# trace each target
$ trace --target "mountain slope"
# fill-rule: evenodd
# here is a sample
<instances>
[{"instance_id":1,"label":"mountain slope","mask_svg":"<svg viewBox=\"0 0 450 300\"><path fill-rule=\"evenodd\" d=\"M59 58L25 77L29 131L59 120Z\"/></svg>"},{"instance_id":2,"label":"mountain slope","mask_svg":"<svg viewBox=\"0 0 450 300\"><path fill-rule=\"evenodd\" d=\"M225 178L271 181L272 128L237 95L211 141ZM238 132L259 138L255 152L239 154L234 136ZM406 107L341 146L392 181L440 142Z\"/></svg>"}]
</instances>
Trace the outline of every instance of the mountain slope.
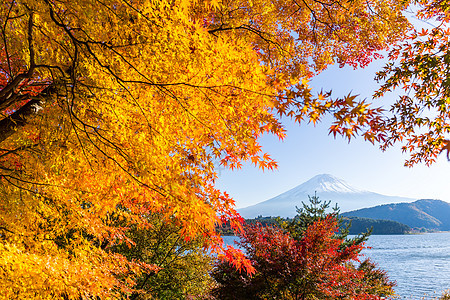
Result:
<instances>
[{"instance_id":1,"label":"mountain slope","mask_svg":"<svg viewBox=\"0 0 450 300\"><path fill-rule=\"evenodd\" d=\"M359 217L377 219L393 220L407 225L413 227L441 230L444 231L450 230L450 203L439 200L426 199L422 199L411 203L403 203L383 205L369 208L361 209L341 214L344 216L349 217Z\"/></svg>"},{"instance_id":2,"label":"mountain slope","mask_svg":"<svg viewBox=\"0 0 450 300\"><path fill-rule=\"evenodd\" d=\"M332 201L331 205L333 206L337 203L342 212L389 203L410 202L414 200L409 198L383 195L367 191L360 190L351 186L344 181L328 174L322 174L314 177L302 184L292 189L273 198L249 207L243 208L238 210L241 215L245 218L254 218L260 215L265 216L270 216L293 217L296 213L296 206L301 207L303 202L308 202L308 195L312 197L316 191L318 196L322 201L328 200Z\"/></svg>"}]
</instances>

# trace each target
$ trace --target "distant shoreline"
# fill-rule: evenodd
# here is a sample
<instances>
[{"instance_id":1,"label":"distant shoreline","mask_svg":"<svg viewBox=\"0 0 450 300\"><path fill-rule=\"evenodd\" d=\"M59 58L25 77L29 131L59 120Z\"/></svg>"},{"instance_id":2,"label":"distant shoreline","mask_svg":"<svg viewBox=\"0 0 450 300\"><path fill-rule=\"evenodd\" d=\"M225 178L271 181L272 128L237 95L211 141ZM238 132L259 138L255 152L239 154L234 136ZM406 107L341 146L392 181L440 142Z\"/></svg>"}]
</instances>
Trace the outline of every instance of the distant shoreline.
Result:
<instances>
[{"instance_id":1,"label":"distant shoreline","mask_svg":"<svg viewBox=\"0 0 450 300\"><path fill-rule=\"evenodd\" d=\"M355 217L343 217L341 220L340 230L344 230L351 224L349 228L349 235L358 235L370 231L372 235L403 235L413 233L417 233L434 232L434 230L423 228L412 228L399 222L390 220L383 220ZM277 217L264 217L260 216L253 219L245 219L246 224L255 224L259 223L263 226L278 226L278 222L290 219L285 219ZM217 229L220 234L226 236L236 236L230 224L226 223L219 227Z\"/></svg>"}]
</instances>

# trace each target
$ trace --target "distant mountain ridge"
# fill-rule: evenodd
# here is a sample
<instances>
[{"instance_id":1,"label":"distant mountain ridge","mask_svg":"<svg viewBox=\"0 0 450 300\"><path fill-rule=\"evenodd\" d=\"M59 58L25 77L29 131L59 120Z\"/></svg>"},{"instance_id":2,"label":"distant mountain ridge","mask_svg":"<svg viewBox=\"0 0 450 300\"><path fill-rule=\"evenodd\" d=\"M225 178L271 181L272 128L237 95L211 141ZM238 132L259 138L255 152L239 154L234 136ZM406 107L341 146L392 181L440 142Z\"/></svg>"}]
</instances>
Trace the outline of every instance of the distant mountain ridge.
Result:
<instances>
[{"instance_id":1,"label":"distant mountain ridge","mask_svg":"<svg viewBox=\"0 0 450 300\"><path fill-rule=\"evenodd\" d=\"M345 217L355 217L376 219L391 220L405 224L413 228L422 228L445 231L450 231L450 204L444 201L431 199L422 199L411 203L401 203L382 205L374 207L361 209L344 213L341 215Z\"/></svg>"},{"instance_id":2,"label":"distant mountain ridge","mask_svg":"<svg viewBox=\"0 0 450 300\"><path fill-rule=\"evenodd\" d=\"M245 218L254 218L258 216L270 216L293 217L296 213L295 206L302 207L302 202L308 203L308 195L312 197L316 191L318 196L323 201L331 200L331 206L337 204L341 212L345 212L354 210L383 204L405 202L411 202L417 199L393 196L388 196L368 191L361 190L353 187L344 181L330 174L320 174L284 193L270 199L251 206L239 209L238 212Z\"/></svg>"}]
</instances>

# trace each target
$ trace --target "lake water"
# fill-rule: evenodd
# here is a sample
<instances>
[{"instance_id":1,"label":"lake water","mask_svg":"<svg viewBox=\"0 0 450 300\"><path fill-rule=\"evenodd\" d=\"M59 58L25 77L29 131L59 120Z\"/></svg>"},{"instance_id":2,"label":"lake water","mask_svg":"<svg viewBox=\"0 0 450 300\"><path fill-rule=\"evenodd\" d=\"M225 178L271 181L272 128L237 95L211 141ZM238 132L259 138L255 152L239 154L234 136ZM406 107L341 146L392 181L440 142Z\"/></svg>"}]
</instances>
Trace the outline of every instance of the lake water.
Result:
<instances>
[{"instance_id":1,"label":"lake water","mask_svg":"<svg viewBox=\"0 0 450 300\"><path fill-rule=\"evenodd\" d=\"M378 267L387 271L390 279L396 281L397 285L395 289L401 299L409 299L413 300L426 299L433 299L441 295L443 290L450 289L450 232L444 233L433 233L414 235L371 235L366 244L371 249L364 249L363 254L371 259L378 264ZM236 237L224 237L224 243L232 245Z\"/></svg>"}]
</instances>

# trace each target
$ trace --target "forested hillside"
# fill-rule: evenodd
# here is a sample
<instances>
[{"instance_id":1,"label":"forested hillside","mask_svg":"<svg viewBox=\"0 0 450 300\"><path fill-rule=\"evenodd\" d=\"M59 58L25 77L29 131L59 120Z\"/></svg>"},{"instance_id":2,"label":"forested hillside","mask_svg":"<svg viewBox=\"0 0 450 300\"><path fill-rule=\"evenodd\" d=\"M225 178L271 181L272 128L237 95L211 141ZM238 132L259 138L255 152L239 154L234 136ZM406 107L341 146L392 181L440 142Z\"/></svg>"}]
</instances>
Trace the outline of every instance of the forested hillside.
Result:
<instances>
[{"instance_id":1,"label":"forested hillside","mask_svg":"<svg viewBox=\"0 0 450 300\"><path fill-rule=\"evenodd\" d=\"M439 200L426 199L422 199L411 203L403 203L383 205L370 208L362 209L344 213L342 215L346 217L354 217L391 220L405 224L413 228L422 228L436 230L446 231L450 230L450 203Z\"/></svg>"},{"instance_id":2,"label":"forested hillside","mask_svg":"<svg viewBox=\"0 0 450 300\"><path fill-rule=\"evenodd\" d=\"M399 222L388 220L379 220L366 218L352 217L343 217L343 225L346 226L351 221L351 226L349 229L349 234L355 235L363 233L371 229L373 235L393 234L405 234L410 232L411 228L408 226Z\"/></svg>"}]
</instances>

